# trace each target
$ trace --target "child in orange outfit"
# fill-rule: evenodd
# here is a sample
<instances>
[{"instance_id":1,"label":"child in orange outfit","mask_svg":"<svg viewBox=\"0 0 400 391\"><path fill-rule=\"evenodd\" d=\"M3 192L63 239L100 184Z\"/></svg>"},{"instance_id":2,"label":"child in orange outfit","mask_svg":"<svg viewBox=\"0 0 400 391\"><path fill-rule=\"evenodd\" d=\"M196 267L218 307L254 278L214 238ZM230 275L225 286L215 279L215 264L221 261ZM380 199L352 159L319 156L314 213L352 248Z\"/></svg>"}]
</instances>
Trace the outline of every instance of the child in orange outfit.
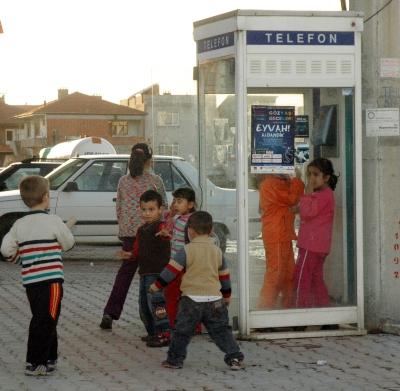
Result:
<instances>
[{"instance_id":1,"label":"child in orange outfit","mask_svg":"<svg viewBox=\"0 0 400 391\"><path fill-rule=\"evenodd\" d=\"M300 197L304 191L304 183L298 178L291 178L287 175L267 174L261 184L259 193L260 195L260 207L262 226L262 234L266 256L266 270L264 278L264 282L259 296L258 307L272 309L276 307L279 295L282 294L282 308L288 308L292 307L293 289L292 279L295 265L292 244L292 240L296 239L296 235L294 229L294 221L295 215L291 208L298 204Z\"/></svg>"}]
</instances>

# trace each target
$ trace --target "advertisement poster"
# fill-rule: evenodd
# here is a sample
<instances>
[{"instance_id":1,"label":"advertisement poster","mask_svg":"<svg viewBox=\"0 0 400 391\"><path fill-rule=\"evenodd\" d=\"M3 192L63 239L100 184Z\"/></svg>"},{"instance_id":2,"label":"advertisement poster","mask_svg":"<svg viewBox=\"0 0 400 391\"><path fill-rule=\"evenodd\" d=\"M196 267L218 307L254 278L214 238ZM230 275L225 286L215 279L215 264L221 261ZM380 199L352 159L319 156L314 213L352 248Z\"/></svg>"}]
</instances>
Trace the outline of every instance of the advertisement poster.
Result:
<instances>
[{"instance_id":1,"label":"advertisement poster","mask_svg":"<svg viewBox=\"0 0 400 391\"><path fill-rule=\"evenodd\" d=\"M295 125L295 112L294 107L288 106L283 107L273 106L251 106L251 173L255 174L270 173L292 174L294 171L294 147Z\"/></svg>"},{"instance_id":2,"label":"advertisement poster","mask_svg":"<svg viewBox=\"0 0 400 391\"><path fill-rule=\"evenodd\" d=\"M295 116L295 122L296 126L295 131L295 136L298 137L309 137L309 120L308 115L299 115Z\"/></svg>"}]
</instances>

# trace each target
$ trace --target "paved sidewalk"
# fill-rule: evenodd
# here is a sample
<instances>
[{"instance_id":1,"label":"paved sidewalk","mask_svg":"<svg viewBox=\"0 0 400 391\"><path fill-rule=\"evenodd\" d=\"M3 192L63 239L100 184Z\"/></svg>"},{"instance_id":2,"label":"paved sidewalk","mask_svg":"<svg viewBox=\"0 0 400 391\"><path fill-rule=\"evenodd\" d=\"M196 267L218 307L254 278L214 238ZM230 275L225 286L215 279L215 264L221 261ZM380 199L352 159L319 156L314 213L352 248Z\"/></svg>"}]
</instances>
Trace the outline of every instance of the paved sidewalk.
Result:
<instances>
[{"instance_id":1,"label":"paved sidewalk","mask_svg":"<svg viewBox=\"0 0 400 391\"><path fill-rule=\"evenodd\" d=\"M134 280L122 319L116 322L112 332L100 330L98 326L104 305L118 267L118 262L70 260L65 262L66 283L59 326L60 351L59 370L49 377L37 379L23 376L29 315L29 310L24 290L20 283L18 266L0 263L0 390L90 391L117 390L153 391L282 390L346 390L400 390L400 337L391 335L370 335L363 337L344 337L246 342L241 342L241 347L246 357L246 369L236 372L230 371L223 362L223 355L208 339L207 335L195 337L189 348L188 357L182 370L169 370L160 367L160 362L165 358L166 348L158 349L147 348L140 338L145 332L139 319L137 302L138 280ZM326 364L320 366L316 364L317 360L327 360Z\"/></svg>"}]
</instances>

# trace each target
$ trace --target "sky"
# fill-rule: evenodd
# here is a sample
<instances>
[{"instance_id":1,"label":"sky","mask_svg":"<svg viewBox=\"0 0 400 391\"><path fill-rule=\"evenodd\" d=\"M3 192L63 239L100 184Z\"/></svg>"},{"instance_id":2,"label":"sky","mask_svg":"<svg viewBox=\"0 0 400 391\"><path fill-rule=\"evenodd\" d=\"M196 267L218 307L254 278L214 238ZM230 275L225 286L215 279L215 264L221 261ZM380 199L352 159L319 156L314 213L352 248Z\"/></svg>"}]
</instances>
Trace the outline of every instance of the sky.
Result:
<instances>
[{"instance_id":1,"label":"sky","mask_svg":"<svg viewBox=\"0 0 400 391\"><path fill-rule=\"evenodd\" d=\"M192 79L192 70L196 62L195 44L193 40L193 22L236 9L327 10L340 10L340 0L123 0L0 0L0 19L4 33L0 35L0 95L4 95L7 104L38 104L56 99L58 88L67 88L70 93L77 91L91 95L100 95L106 100L117 103L154 83L159 83L162 92L170 92L174 94L195 94L195 84Z\"/></svg>"}]
</instances>

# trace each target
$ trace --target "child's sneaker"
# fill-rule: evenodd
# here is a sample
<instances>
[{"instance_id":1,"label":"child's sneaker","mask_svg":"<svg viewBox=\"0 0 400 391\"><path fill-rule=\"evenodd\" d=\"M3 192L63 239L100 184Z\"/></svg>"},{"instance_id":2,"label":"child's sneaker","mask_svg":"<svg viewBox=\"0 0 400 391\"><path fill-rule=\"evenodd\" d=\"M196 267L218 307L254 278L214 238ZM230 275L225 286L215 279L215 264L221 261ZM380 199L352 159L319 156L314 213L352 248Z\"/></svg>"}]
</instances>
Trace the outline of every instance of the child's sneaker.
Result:
<instances>
[{"instance_id":1,"label":"child's sneaker","mask_svg":"<svg viewBox=\"0 0 400 391\"><path fill-rule=\"evenodd\" d=\"M25 370L25 375L30 376L45 376L49 373L47 368L46 365L37 365L27 364Z\"/></svg>"},{"instance_id":2,"label":"child's sneaker","mask_svg":"<svg viewBox=\"0 0 400 391\"><path fill-rule=\"evenodd\" d=\"M102 318L102 320L100 324L100 328L103 329L112 329L112 324L113 320L111 316L107 314L104 314Z\"/></svg>"},{"instance_id":3,"label":"child's sneaker","mask_svg":"<svg viewBox=\"0 0 400 391\"><path fill-rule=\"evenodd\" d=\"M229 364L231 370L239 370L243 368L242 365L241 361L239 359L235 358L231 360Z\"/></svg>"},{"instance_id":4,"label":"child's sneaker","mask_svg":"<svg viewBox=\"0 0 400 391\"><path fill-rule=\"evenodd\" d=\"M165 368L175 369L179 369L183 368L183 364L175 364L171 363L166 360L162 362L161 365Z\"/></svg>"}]
</instances>

